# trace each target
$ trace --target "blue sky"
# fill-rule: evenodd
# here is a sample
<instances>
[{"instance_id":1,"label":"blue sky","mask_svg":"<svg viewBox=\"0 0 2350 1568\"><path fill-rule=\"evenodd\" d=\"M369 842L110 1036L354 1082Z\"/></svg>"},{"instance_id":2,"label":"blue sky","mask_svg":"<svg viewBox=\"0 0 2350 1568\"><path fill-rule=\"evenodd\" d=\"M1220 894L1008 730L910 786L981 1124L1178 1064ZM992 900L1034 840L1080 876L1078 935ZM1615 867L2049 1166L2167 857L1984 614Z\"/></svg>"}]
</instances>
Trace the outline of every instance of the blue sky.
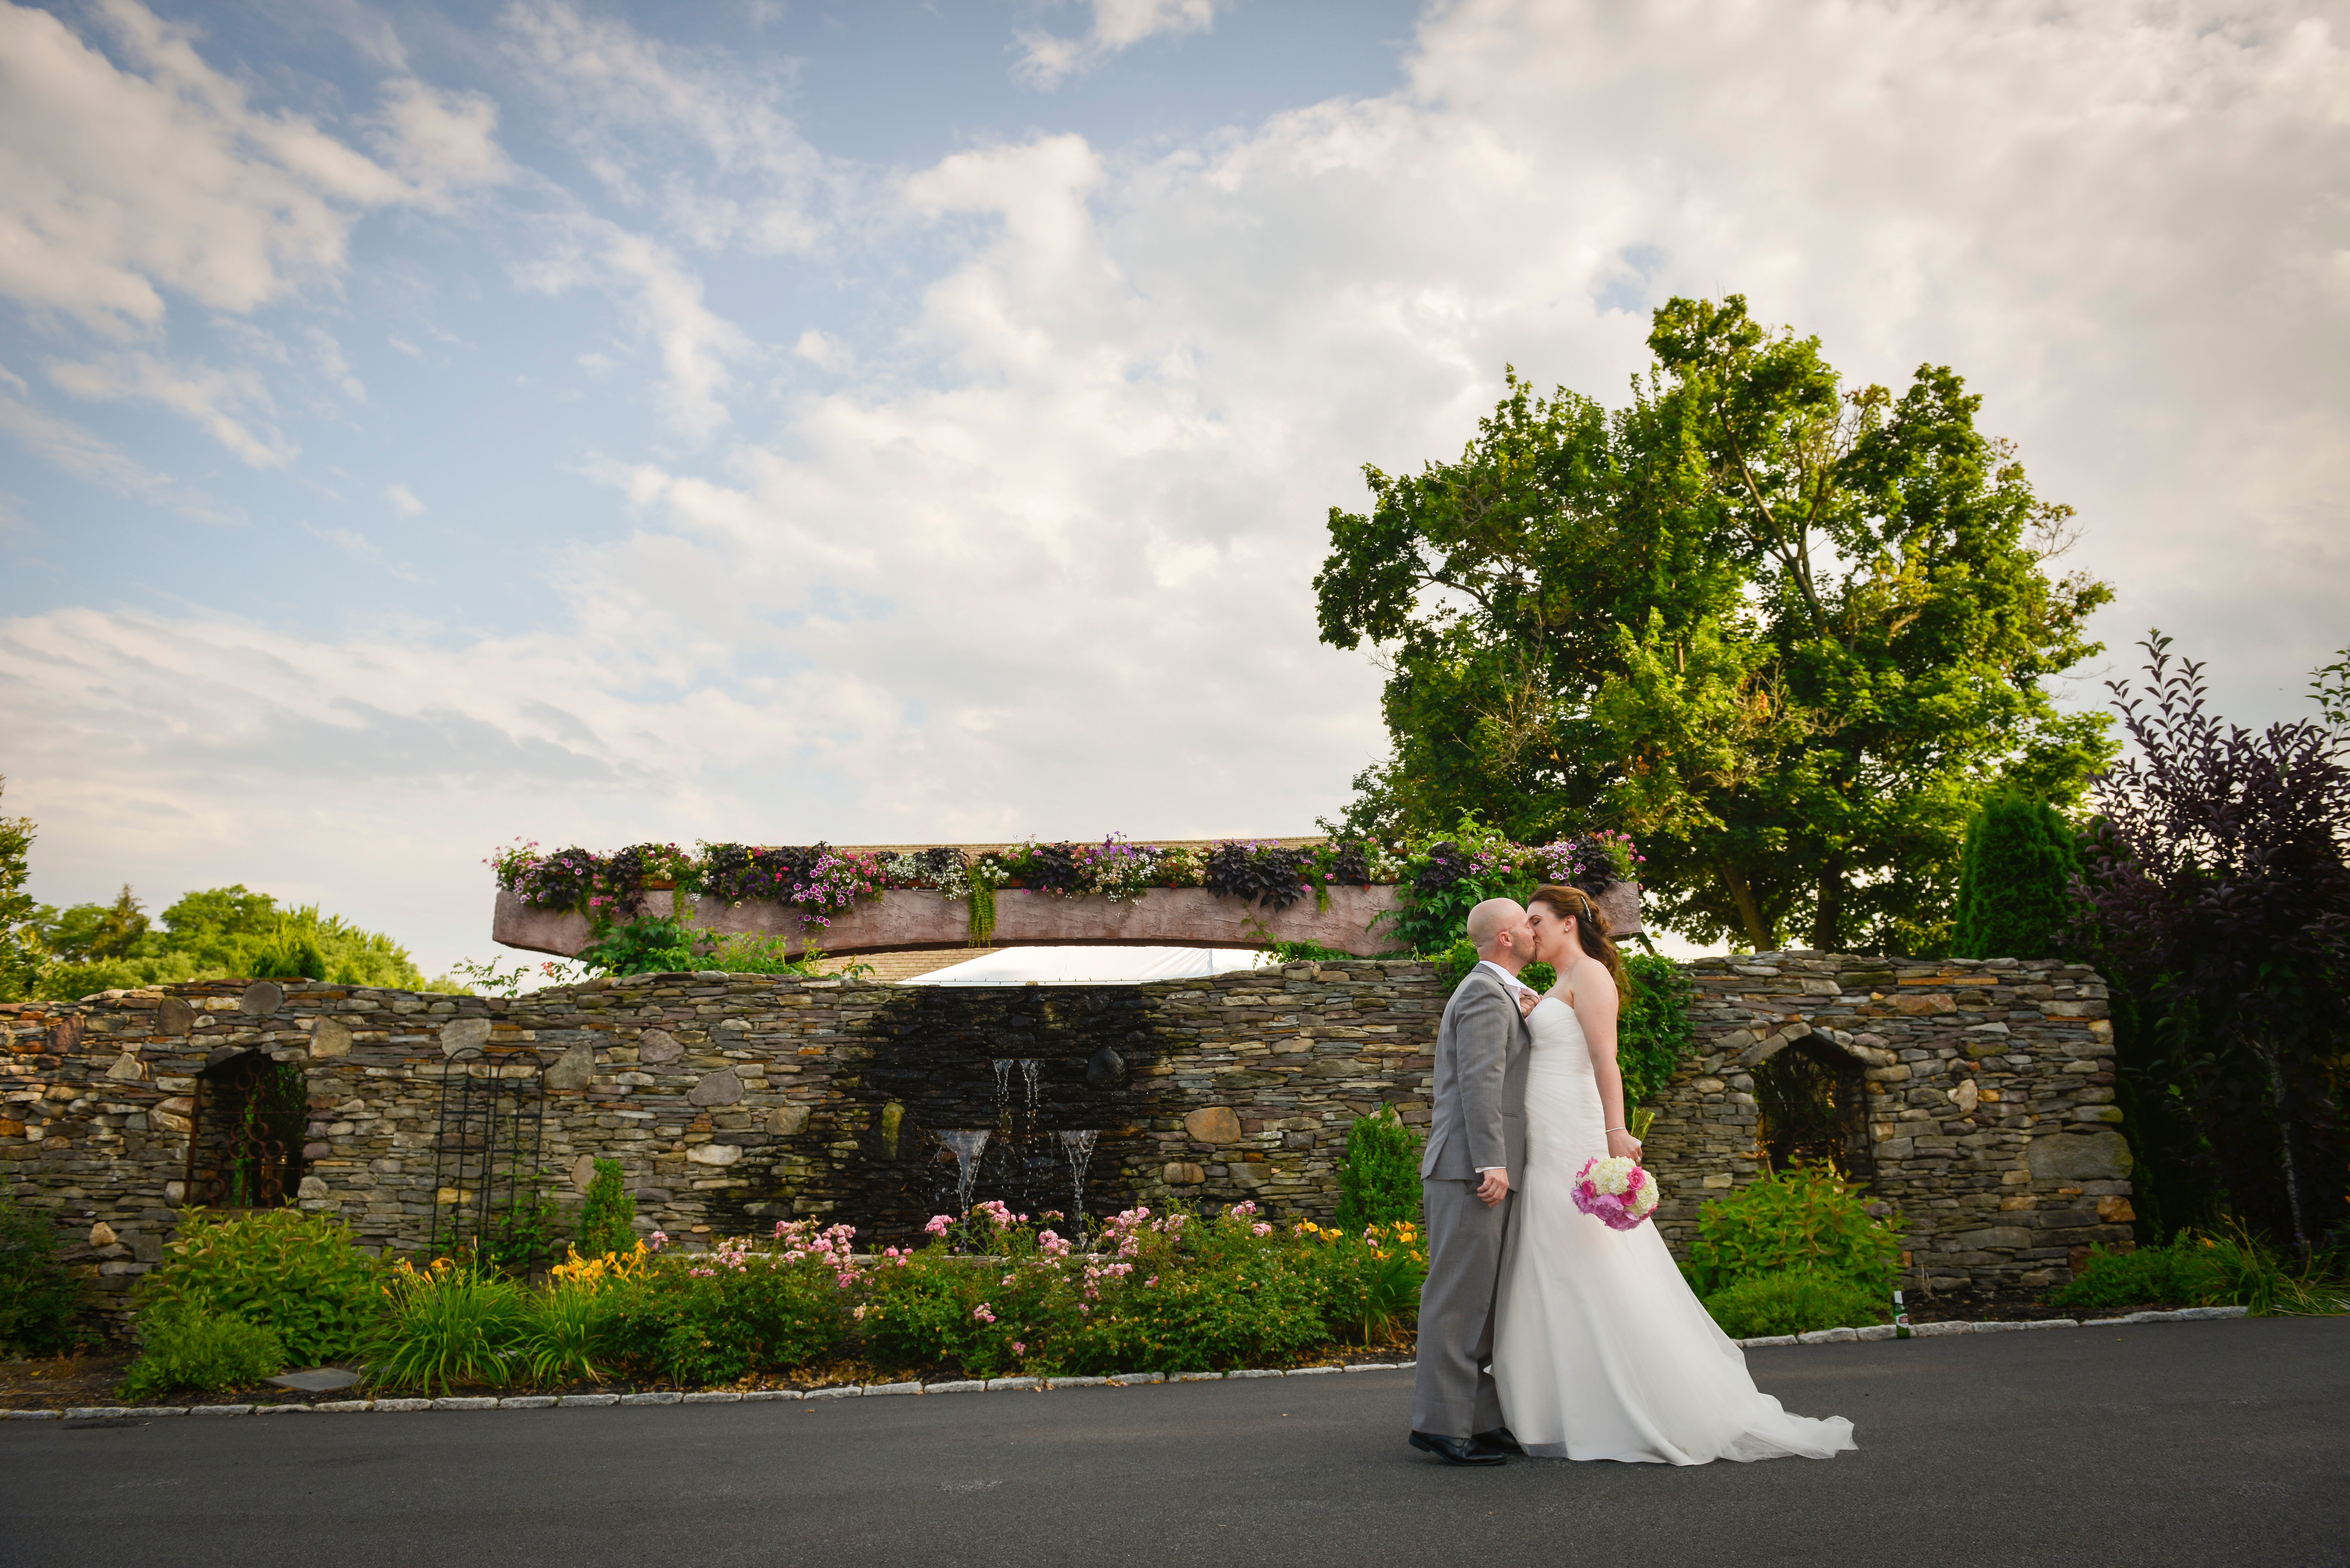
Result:
<instances>
[{"instance_id":1,"label":"blue sky","mask_svg":"<svg viewBox=\"0 0 2350 1568\"><path fill-rule=\"evenodd\" d=\"M2205 659L2231 714L2300 716L2308 671L2345 642L2350 128L2341 6L1794 4L1336 4L1235 0L606 5L0 4L0 808L40 822L33 890L54 902L240 881L393 929L432 968L486 949L485 850L514 835L607 848L640 839L848 840L1305 832L1382 746L1372 665L1315 642L1310 587L1329 504L1357 503L1362 462L1395 469L1458 452L1505 365L1611 400L1642 361L1647 308L1672 293L1746 292L1762 317L1817 333L1850 377L1898 382L1926 359L1960 368L2047 494L2081 510L2073 557L2121 591L2098 628L2116 651L2065 691L2085 705L2148 625Z\"/></svg>"}]
</instances>

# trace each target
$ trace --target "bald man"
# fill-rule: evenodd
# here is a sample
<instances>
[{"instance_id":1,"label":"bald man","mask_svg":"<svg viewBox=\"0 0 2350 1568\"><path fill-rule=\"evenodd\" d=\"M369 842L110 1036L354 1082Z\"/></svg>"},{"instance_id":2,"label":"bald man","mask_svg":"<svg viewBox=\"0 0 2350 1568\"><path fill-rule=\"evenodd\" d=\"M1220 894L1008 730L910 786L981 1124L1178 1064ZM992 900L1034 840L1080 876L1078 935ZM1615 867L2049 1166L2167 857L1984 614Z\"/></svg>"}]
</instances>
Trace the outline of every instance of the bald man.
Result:
<instances>
[{"instance_id":1,"label":"bald man","mask_svg":"<svg viewBox=\"0 0 2350 1568\"><path fill-rule=\"evenodd\" d=\"M1443 1014L1436 1044L1432 1117L1422 1164L1429 1269L1421 1298L1411 1444L1452 1464L1497 1465L1518 1447L1503 1428L1494 1380L1489 1372L1500 1262L1515 1206L1510 1180L1524 1163L1524 1099L1530 1038L1518 1002L1518 972L1532 956L1532 934L1524 908L1499 898L1478 904L1468 916L1466 932L1481 961L1454 990Z\"/></svg>"}]
</instances>

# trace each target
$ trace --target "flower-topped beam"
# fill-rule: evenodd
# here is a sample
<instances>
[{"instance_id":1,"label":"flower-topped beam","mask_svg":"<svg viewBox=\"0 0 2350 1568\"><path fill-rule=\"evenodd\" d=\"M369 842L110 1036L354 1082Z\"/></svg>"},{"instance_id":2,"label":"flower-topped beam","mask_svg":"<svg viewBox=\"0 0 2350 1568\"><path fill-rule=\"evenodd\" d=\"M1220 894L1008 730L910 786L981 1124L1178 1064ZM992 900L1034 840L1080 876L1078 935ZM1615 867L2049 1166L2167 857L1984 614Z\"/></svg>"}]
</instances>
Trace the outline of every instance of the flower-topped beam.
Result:
<instances>
[{"instance_id":1,"label":"flower-topped beam","mask_svg":"<svg viewBox=\"0 0 2350 1568\"><path fill-rule=\"evenodd\" d=\"M1523 880L1571 880L1596 892L1630 880L1638 857L1621 835L1599 834L1534 847L1510 846L1487 833L1464 849L1460 836L1426 842L1319 837L1136 842L1118 834L1098 842L859 846L639 844L605 857L577 847L550 851L520 840L490 857L500 888L494 938L505 945L570 955L618 923L663 917L716 933L755 932L840 953L951 945L1106 943L1263 947L1287 941L1369 957L1419 944L1411 916L1417 904L1424 925L1471 890L1506 891ZM1637 888L1628 905L1637 928Z\"/></svg>"}]
</instances>

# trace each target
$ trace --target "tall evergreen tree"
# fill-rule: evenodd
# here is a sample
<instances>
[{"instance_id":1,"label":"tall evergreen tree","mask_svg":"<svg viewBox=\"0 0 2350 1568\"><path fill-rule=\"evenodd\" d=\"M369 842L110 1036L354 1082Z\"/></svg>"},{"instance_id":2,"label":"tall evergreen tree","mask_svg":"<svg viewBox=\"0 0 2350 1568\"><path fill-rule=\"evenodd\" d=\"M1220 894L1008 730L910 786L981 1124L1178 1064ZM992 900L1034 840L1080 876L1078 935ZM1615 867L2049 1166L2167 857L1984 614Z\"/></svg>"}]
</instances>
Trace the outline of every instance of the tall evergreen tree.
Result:
<instances>
[{"instance_id":1,"label":"tall evergreen tree","mask_svg":"<svg viewBox=\"0 0 2350 1568\"><path fill-rule=\"evenodd\" d=\"M2047 804L2011 791L1987 798L1969 823L1962 855L1953 953L1963 958L2047 958L2059 954L2074 920L2080 861L2074 831L2063 816Z\"/></svg>"}]
</instances>

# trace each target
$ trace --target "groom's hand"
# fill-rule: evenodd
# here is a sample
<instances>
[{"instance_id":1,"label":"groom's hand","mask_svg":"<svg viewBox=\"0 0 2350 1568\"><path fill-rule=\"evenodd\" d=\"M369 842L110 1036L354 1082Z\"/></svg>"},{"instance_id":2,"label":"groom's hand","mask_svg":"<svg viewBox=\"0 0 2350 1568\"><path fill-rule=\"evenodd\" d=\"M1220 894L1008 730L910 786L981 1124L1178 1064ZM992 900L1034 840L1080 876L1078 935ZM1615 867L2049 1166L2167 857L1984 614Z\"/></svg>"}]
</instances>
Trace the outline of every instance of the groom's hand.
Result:
<instances>
[{"instance_id":1,"label":"groom's hand","mask_svg":"<svg viewBox=\"0 0 2350 1568\"><path fill-rule=\"evenodd\" d=\"M1505 1168L1494 1168L1482 1172L1477 1196L1489 1207L1499 1204L1509 1192L1509 1177Z\"/></svg>"}]
</instances>

